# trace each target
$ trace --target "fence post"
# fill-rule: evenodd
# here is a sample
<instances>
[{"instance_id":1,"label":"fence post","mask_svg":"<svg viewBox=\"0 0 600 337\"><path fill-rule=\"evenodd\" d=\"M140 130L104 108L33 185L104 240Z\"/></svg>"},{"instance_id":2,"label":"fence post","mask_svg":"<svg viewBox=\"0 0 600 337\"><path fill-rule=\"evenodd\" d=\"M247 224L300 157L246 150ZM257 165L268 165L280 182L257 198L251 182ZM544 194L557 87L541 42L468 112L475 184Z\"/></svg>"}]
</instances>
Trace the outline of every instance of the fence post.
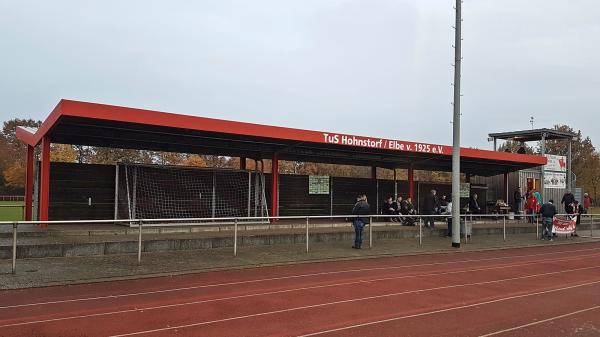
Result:
<instances>
[{"instance_id":1,"label":"fence post","mask_svg":"<svg viewBox=\"0 0 600 337\"><path fill-rule=\"evenodd\" d=\"M373 220L371 216L370 218L369 229L369 247L372 248L373 244L372 235L373 231L372 233Z\"/></svg>"},{"instance_id":2,"label":"fence post","mask_svg":"<svg viewBox=\"0 0 600 337\"><path fill-rule=\"evenodd\" d=\"M467 215L465 215L464 228L464 232L465 244L469 243L468 242L468 227L469 223L470 223L472 227L472 224L473 218L471 214L470 217L470 221L469 218L468 219Z\"/></svg>"},{"instance_id":3,"label":"fence post","mask_svg":"<svg viewBox=\"0 0 600 337\"><path fill-rule=\"evenodd\" d=\"M536 217L536 235L538 240L540 238L539 227L539 219L540 218Z\"/></svg>"},{"instance_id":4,"label":"fence post","mask_svg":"<svg viewBox=\"0 0 600 337\"><path fill-rule=\"evenodd\" d=\"M12 274L16 274L16 266L17 246L17 232L18 222L13 222L13 235L12 254Z\"/></svg>"},{"instance_id":5,"label":"fence post","mask_svg":"<svg viewBox=\"0 0 600 337\"><path fill-rule=\"evenodd\" d=\"M590 217L590 237L592 238L594 237L593 232L594 223L593 220L593 214L591 214Z\"/></svg>"},{"instance_id":6,"label":"fence post","mask_svg":"<svg viewBox=\"0 0 600 337\"><path fill-rule=\"evenodd\" d=\"M419 217L419 244L421 247L422 243L422 217Z\"/></svg>"},{"instance_id":7,"label":"fence post","mask_svg":"<svg viewBox=\"0 0 600 337\"><path fill-rule=\"evenodd\" d=\"M234 240L233 244L234 252L234 257L237 256L237 242L238 224L238 220L236 217L234 220Z\"/></svg>"},{"instance_id":8,"label":"fence post","mask_svg":"<svg viewBox=\"0 0 600 337\"><path fill-rule=\"evenodd\" d=\"M506 241L506 215L503 215L503 241Z\"/></svg>"},{"instance_id":9,"label":"fence post","mask_svg":"<svg viewBox=\"0 0 600 337\"><path fill-rule=\"evenodd\" d=\"M142 242L142 236L143 222L144 221L140 220L138 222L138 264L141 264Z\"/></svg>"},{"instance_id":10,"label":"fence post","mask_svg":"<svg viewBox=\"0 0 600 337\"><path fill-rule=\"evenodd\" d=\"M309 250L309 217L306 217L306 239L305 237L306 251L308 254Z\"/></svg>"}]
</instances>

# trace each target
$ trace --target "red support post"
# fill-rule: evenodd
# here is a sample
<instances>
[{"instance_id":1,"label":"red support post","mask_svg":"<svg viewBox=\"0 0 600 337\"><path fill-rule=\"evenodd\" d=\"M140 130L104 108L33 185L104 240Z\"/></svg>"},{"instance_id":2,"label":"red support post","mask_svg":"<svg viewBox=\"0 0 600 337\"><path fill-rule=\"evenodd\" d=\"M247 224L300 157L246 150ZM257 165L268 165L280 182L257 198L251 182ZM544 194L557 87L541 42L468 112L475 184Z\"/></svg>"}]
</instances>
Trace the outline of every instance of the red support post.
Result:
<instances>
[{"instance_id":1,"label":"red support post","mask_svg":"<svg viewBox=\"0 0 600 337\"><path fill-rule=\"evenodd\" d=\"M50 177L50 141L49 137L43 137L41 144L42 149L41 154L41 169L40 176L39 199L39 220L41 221L48 220L49 201ZM43 228L47 228L47 224L41 224L40 227Z\"/></svg>"},{"instance_id":2,"label":"red support post","mask_svg":"<svg viewBox=\"0 0 600 337\"><path fill-rule=\"evenodd\" d=\"M414 169L413 170L412 166L408 168L408 187L409 191L408 192L408 196L409 198L414 199ZM414 203L414 201L413 199L413 203Z\"/></svg>"},{"instance_id":3,"label":"red support post","mask_svg":"<svg viewBox=\"0 0 600 337\"><path fill-rule=\"evenodd\" d=\"M470 183L471 181L471 175L468 173L466 173L465 176L465 181L466 183Z\"/></svg>"},{"instance_id":4,"label":"red support post","mask_svg":"<svg viewBox=\"0 0 600 337\"><path fill-rule=\"evenodd\" d=\"M374 180L378 179L377 178L377 168L376 166L372 166L371 169L371 178Z\"/></svg>"},{"instance_id":5,"label":"red support post","mask_svg":"<svg viewBox=\"0 0 600 337\"><path fill-rule=\"evenodd\" d=\"M505 172L503 182L504 192L503 190L504 200L507 204L508 202L508 174L506 173Z\"/></svg>"},{"instance_id":6,"label":"red support post","mask_svg":"<svg viewBox=\"0 0 600 337\"><path fill-rule=\"evenodd\" d=\"M271 197L271 212L274 217L279 216L279 207L278 203L279 195L279 170L278 155L273 153L272 164L272 171L271 192L272 190Z\"/></svg>"},{"instance_id":7,"label":"red support post","mask_svg":"<svg viewBox=\"0 0 600 337\"><path fill-rule=\"evenodd\" d=\"M29 145L27 146L26 169L25 196L24 197L25 201L24 218L27 221L32 221L33 191L33 179L34 157L34 147Z\"/></svg>"}]
</instances>

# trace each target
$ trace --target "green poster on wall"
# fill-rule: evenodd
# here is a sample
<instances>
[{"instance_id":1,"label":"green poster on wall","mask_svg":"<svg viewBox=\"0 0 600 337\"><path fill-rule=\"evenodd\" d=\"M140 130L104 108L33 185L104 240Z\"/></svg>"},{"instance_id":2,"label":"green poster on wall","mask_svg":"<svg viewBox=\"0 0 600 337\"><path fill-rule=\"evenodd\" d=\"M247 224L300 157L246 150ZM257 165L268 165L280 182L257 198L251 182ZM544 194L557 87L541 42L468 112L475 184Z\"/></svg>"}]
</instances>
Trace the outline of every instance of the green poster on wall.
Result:
<instances>
[{"instance_id":1,"label":"green poster on wall","mask_svg":"<svg viewBox=\"0 0 600 337\"><path fill-rule=\"evenodd\" d=\"M322 176L310 175L309 178L309 194L329 194L330 187L329 183L330 181L329 176Z\"/></svg>"}]
</instances>

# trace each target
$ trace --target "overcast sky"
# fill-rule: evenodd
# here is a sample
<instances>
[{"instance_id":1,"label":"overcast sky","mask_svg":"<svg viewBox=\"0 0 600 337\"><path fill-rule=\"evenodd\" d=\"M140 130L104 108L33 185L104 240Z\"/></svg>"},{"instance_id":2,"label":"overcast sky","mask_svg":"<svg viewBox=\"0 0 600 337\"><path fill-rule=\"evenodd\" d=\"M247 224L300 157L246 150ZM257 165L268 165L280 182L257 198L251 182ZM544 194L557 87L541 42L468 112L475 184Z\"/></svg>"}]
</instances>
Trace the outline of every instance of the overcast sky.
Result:
<instances>
[{"instance_id":1,"label":"overcast sky","mask_svg":"<svg viewBox=\"0 0 600 337\"><path fill-rule=\"evenodd\" d=\"M112 1L52 1L0 0L0 121L16 117L44 119L61 98L65 98L161 110L170 112L292 127L451 145L453 36L453 0L318 0ZM530 128L529 119L533 115L536 127L548 127L558 123L567 123L600 143L600 125L600 0L465 0L464 7L462 145L490 149L487 133Z\"/></svg>"}]
</instances>

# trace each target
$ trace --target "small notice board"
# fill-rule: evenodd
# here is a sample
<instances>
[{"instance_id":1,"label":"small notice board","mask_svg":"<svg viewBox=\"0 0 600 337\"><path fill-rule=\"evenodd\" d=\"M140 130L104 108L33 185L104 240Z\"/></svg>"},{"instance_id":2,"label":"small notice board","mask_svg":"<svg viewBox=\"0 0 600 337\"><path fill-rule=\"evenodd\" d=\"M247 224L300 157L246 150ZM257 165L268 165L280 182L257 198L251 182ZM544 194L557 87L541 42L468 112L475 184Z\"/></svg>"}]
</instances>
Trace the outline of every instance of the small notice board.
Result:
<instances>
[{"instance_id":1,"label":"small notice board","mask_svg":"<svg viewBox=\"0 0 600 337\"><path fill-rule=\"evenodd\" d=\"M310 175L309 178L309 193L310 195L317 194L329 194L330 188L330 181L329 176L324 176Z\"/></svg>"},{"instance_id":2,"label":"small notice board","mask_svg":"<svg viewBox=\"0 0 600 337\"><path fill-rule=\"evenodd\" d=\"M460 186L460 198L469 198L470 196L470 183L461 183Z\"/></svg>"}]
</instances>

